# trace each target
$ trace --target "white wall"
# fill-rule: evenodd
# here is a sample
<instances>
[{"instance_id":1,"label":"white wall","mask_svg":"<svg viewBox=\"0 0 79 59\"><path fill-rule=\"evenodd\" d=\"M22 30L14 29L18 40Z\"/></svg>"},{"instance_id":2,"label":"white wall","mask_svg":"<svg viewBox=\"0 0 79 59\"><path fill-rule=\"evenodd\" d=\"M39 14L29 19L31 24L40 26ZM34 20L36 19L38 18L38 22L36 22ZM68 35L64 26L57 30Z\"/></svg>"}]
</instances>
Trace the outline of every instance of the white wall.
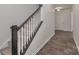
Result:
<instances>
[{"instance_id":1,"label":"white wall","mask_svg":"<svg viewBox=\"0 0 79 59\"><path fill-rule=\"evenodd\" d=\"M43 5L42 10L41 14L42 12L42 17L43 21L44 21L37 34L31 44L29 48L26 53L26 54L30 54L28 55L32 54L36 54L45 44L46 42L47 44L47 42L54 34L55 27L53 26L55 26L54 23L55 23L54 20L54 12L52 12L52 9L55 7L52 5Z\"/></svg>"},{"instance_id":2,"label":"white wall","mask_svg":"<svg viewBox=\"0 0 79 59\"><path fill-rule=\"evenodd\" d=\"M79 52L79 5L77 4L75 5L73 5L73 16L74 20L73 23L74 23L73 26L74 24L73 28L73 32L74 40L77 46Z\"/></svg>"},{"instance_id":3,"label":"white wall","mask_svg":"<svg viewBox=\"0 0 79 59\"><path fill-rule=\"evenodd\" d=\"M55 25L56 30L59 30L70 31L72 30L71 25L71 9L66 9L62 10L58 12L56 11L55 15L56 13L55 18L56 19L55 23L56 27Z\"/></svg>"},{"instance_id":4,"label":"white wall","mask_svg":"<svg viewBox=\"0 0 79 59\"><path fill-rule=\"evenodd\" d=\"M15 26L15 24L19 25L20 24L25 20L26 20L28 16L32 14L38 7L38 5L33 5L35 4L31 5L33 4L27 5L29 4L21 5L13 4L15 5L10 4L12 5L8 4L7 5L5 4L1 4L0 7L0 46L6 41L9 39L11 39L10 36L11 31L10 33L10 27L14 24Z\"/></svg>"}]
</instances>

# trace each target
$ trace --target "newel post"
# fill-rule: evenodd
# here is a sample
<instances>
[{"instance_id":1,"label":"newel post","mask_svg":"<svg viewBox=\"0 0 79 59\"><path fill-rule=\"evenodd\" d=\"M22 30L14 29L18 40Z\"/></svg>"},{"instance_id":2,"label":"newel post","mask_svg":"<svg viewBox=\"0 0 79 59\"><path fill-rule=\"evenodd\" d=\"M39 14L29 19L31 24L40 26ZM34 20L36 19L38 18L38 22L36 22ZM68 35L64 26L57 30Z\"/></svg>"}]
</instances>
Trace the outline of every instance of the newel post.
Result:
<instances>
[{"instance_id":1,"label":"newel post","mask_svg":"<svg viewBox=\"0 0 79 59\"><path fill-rule=\"evenodd\" d=\"M17 55L18 54L17 51L18 53L17 48L17 36L18 26L17 25L13 25L11 28L11 32L12 44L12 55Z\"/></svg>"}]
</instances>

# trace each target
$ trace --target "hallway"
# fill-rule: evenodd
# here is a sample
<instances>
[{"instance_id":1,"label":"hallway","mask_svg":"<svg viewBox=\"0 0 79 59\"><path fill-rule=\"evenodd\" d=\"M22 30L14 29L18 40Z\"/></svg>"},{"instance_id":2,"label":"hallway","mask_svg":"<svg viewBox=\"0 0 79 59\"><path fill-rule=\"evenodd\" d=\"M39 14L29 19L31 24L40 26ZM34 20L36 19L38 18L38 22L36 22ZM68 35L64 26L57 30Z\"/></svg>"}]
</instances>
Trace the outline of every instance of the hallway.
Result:
<instances>
[{"instance_id":1,"label":"hallway","mask_svg":"<svg viewBox=\"0 0 79 59\"><path fill-rule=\"evenodd\" d=\"M49 41L37 54L38 55L78 55L79 54L77 50L77 48L74 41L72 36L72 32L65 31L61 31L57 30L56 29L54 37L52 37Z\"/></svg>"}]
</instances>

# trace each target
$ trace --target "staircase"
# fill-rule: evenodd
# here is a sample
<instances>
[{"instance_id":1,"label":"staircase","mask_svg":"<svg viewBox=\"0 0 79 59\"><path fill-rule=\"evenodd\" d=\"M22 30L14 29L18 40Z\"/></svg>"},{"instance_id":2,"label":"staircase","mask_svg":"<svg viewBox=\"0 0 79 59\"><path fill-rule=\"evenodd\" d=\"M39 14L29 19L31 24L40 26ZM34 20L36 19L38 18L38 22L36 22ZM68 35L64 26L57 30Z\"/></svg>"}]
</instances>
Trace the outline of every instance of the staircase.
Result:
<instances>
[{"instance_id":1,"label":"staircase","mask_svg":"<svg viewBox=\"0 0 79 59\"><path fill-rule=\"evenodd\" d=\"M11 55L11 48L9 47L7 47L1 50L1 55Z\"/></svg>"},{"instance_id":2,"label":"staircase","mask_svg":"<svg viewBox=\"0 0 79 59\"><path fill-rule=\"evenodd\" d=\"M11 31L12 35L10 36L12 36L12 40L8 42L8 46L4 48L1 49L0 52L2 55L24 55L28 49L30 45L32 42L32 41L34 38L39 29L43 22L41 19L41 17L39 16L41 13L41 9L42 5L39 5L39 6L32 15L27 18L20 26L15 25L11 26ZM38 19L37 15L38 15L40 19Z\"/></svg>"},{"instance_id":3,"label":"staircase","mask_svg":"<svg viewBox=\"0 0 79 59\"><path fill-rule=\"evenodd\" d=\"M3 55L11 55L11 41L8 41L7 45L9 45L5 47L0 50L0 54Z\"/></svg>"}]
</instances>

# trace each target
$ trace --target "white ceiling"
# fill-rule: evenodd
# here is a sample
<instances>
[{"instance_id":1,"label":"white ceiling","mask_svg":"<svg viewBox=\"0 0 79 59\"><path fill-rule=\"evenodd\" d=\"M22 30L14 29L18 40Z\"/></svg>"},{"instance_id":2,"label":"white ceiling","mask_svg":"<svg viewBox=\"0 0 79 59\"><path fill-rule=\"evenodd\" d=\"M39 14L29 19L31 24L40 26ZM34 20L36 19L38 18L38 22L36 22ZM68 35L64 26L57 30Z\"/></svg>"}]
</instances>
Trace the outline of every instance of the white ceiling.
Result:
<instances>
[{"instance_id":1,"label":"white ceiling","mask_svg":"<svg viewBox=\"0 0 79 59\"><path fill-rule=\"evenodd\" d=\"M70 9L72 8L72 4L56 4L53 6L58 7L62 7Z\"/></svg>"}]
</instances>

